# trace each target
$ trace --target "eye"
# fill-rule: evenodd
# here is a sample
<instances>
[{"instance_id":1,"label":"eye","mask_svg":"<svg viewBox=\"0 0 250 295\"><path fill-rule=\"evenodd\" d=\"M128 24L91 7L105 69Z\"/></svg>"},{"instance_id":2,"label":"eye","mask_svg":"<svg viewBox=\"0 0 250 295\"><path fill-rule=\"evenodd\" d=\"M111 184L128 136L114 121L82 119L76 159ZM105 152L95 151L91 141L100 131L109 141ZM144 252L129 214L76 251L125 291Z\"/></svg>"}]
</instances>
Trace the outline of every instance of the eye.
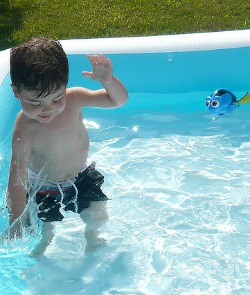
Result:
<instances>
[{"instance_id":1,"label":"eye","mask_svg":"<svg viewBox=\"0 0 250 295\"><path fill-rule=\"evenodd\" d=\"M219 107L220 103L219 101L215 100L214 99L211 103L212 107L217 108Z\"/></svg>"},{"instance_id":2,"label":"eye","mask_svg":"<svg viewBox=\"0 0 250 295\"><path fill-rule=\"evenodd\" d=\"M206 102L206 106L209 107L210 105L210 101L208 99Z\"/></svg>"},{"instance_id":3,"label":"eye","mask_svg":"<svg viewBox=\"0 0 250 295\"><path fill-rule=\"evenodd\" d=\"M41 102L31 102L29 103L33 106L40 106L41 104Z\"/></svg>"},{"instance_id":4,"label":"eye","mask_svg":"<svg viewBox=\"0 0 250 295\"><path fill-rule=\"evenodd\" d=\"M57 103L61 101L62 97L60 97L58 98L53 100L54 103Z\"/></svg>"}]
</instances>

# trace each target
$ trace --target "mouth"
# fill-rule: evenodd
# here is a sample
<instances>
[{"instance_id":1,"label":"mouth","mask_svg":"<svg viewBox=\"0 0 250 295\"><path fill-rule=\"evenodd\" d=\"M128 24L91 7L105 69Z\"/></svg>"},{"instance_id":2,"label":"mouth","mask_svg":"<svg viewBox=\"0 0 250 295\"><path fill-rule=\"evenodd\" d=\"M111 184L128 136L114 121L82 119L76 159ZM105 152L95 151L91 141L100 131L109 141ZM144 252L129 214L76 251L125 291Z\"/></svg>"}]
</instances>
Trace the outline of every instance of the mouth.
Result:
<instances>
[{"instance_id":1,"label":"mouth","mask_svg":"<svg viewBox=\"0 0 250 295\"><path fill-rule=\"evenodd\" d=\"M54 117L54 115L40 115L38 116L42 122L47 122L51 121Z\"/></svg>"},{"instance_id":2,"label":"mouth","mask_svg":"<svg viewBox=\"0 0 250 295\"><path fill-rule=\"evenodd\" d=\"M39 117L44 118L50 118L54 116L53 114L47 114L49 115L45 114L47 115L39 115Z\"/></svg>"}]
</instances>

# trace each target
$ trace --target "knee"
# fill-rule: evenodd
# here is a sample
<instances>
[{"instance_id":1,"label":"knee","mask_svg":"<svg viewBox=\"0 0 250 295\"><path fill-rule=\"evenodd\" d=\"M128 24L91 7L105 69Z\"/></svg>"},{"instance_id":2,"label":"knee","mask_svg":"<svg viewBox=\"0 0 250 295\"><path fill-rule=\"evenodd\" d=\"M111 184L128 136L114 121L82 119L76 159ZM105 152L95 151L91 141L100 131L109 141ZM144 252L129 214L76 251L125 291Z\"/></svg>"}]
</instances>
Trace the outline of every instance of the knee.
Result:
<instances>
[{"instance_id":1,"label":"knee","mask_svg":"<svg viewBox=\"0 0 250 295\"><path fill-rule=\"evenodd\" d=\"M106 204L102 204L102 202L95 202L91 204L91 206L87 209L83 210L80 214L80 216L85 223L90 224L88 223L99 224L103 224L108 221L109 217L109 216L106 209Z\"/></svg>"},{"instance_id":2,"label":"knee","mask_svg":"<svg viewBox=\"0 0 250 295\"><path fill-rule=\"evenodd\" d=\"M104 211L100 211L99 214L98 219L104 223L108 221L109 220L109 216L106 210L102 210Z\"/></svg>"}]
</instances>

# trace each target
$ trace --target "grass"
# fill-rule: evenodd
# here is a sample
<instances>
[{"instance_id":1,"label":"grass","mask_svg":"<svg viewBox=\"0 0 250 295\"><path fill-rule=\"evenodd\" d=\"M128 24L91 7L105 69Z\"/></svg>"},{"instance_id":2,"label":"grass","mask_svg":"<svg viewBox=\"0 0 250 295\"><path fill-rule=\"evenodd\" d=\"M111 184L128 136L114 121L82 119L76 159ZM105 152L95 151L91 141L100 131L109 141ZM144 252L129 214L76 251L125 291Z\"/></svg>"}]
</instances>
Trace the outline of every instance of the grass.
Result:
<instances>
[{"instance_id":1,"label":"grass","mask_svg":"<svg viewBox=\"0 0 250 295\"><path fill-rule=\"evenodd\" d=\"M43 36L60 39L81 38L113 37L126 36L140 36L184 33L227 30L244 29L250 28L250 4L249 0L160 0L126 0L20 0L1 0L0 5L0 49L4 49L17 44L35 36Z\"/></svg>"}]
</instances>

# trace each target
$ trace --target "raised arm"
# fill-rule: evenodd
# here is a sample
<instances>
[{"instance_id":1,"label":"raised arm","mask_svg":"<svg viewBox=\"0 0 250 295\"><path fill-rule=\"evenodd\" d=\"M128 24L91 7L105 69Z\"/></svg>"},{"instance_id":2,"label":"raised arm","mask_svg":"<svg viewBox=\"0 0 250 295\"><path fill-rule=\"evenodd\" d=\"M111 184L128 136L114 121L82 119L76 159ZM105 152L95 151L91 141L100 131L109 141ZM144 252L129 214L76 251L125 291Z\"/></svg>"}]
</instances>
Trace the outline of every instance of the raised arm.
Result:
<instances>
[{"instance_id":1,"label":"raised arm","mask_svg":"<svg viewBox=\"0 0 250 295\"><path fill-rule=\"evenodd\" d=\"M108 58L103 55L87 55L87 56L91 63L93 68L93 72L88 72L84 71L82 74L86 77L95 80L99 82L103 85L103 89L93 91L80 87L72 89L76 98L77 96L80 100L82 106L92 106L96 107L109 108L118 107L123 105L127 102L128 98L128 93L122 82L116 78L113 74L113 70L111 62Z\"/></svg>"}]
</instances>

